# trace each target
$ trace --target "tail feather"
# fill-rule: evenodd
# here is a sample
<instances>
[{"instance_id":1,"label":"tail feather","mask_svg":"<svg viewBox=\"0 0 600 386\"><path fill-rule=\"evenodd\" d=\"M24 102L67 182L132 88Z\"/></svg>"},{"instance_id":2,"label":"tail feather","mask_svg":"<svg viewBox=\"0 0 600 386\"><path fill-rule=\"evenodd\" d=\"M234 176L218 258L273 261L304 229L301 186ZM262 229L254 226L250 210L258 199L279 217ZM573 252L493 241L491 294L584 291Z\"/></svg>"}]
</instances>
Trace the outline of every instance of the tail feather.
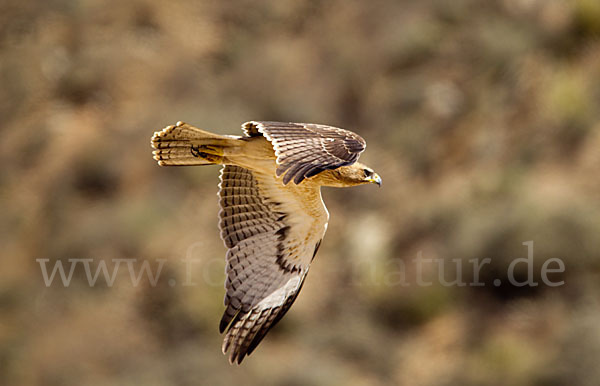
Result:
<instances>
[{"instance_id":1,"label":"tail feather","mask_svg":"<svg viewBox=\"0 0 600 386\"><path fill-rule=\"evenodd\" d=\"M152 147L156 150L153 151L154 158L161 166L196 165L223 164L225 149L241 145L239 140L235 137L224 136L208 132L182 122L178 122L175 126L168 126L162 130L154 133L151 142Z\"/></svg>"}]
</instances>

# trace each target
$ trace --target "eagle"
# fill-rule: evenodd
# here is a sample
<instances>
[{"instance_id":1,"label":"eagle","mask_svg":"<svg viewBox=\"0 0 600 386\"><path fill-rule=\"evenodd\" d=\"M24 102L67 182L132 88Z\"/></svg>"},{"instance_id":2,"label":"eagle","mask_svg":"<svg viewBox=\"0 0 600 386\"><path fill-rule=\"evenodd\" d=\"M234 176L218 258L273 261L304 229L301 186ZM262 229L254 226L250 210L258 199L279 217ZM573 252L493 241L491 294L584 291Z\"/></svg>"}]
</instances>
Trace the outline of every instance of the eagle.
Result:
<instances>
[{"instance_id":1,"label":"eagle","mask_svg":"<svg viewBox=\"0 0 600 386\"><path fill-rule=\"evenodd\" d=\"M321 186L344 187L373 183L381 186L382 180L374 170L356 161L367 146L365 140L354 132L322 124L250 121L242 124L242 136L218 135L181 122L154 133L151 142L154 158L162 166L199 165L222 165L219 188L219 223L220 235L226 247L225 310L219 325L220 333L226 332L221 350L226 356L229 349L229 362L241 364L244 357L252 353L268 332L287 312L297 297L327 229L329 214L321 196Z\"/></svg>"}]
</instances>

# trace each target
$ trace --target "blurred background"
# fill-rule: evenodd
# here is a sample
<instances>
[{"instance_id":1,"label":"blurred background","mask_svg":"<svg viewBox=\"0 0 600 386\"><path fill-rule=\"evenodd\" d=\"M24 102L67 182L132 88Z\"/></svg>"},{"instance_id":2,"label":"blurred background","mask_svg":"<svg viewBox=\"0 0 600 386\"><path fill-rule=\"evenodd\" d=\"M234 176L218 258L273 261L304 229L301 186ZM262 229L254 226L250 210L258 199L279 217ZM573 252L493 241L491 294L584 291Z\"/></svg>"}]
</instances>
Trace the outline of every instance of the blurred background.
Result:
<instances>
[{"instance_id":1,"label":"blurred background","mask_svg":"<svg viewBox=\"0 0 600 386\"><path fill-rule=\"evenodd\" d=\"M596 0L392 0L146 1L57 0L35 1L0 1L0 247L0 384L13 385L255 385L597 385L600 381L600 177L600 3ZM361 158L384 178L381 190L373 186L323 191L331 216L329 230L303 290L290 312L241 366L230 366L222 353L217 325L223 311L224 249L217 228L218 167L160 168L152 158L150 144L153 132L180 120L220 133L239 134L239 125L249 119L323 123L355 130L367 140L368 148ZM62 262L68 272L70 259L92 259L92 269L104 261L111 272L117 259L136 259L136 270L147 260L153 271L164 264L156 284L144 279L134 286L126 269L119 270L112 286L101 277L91 287L80 264L66 288L57 276L47 287L40 268ZM534 241L534 273L537 280L542 264L553 257L564 261L565 270L550 277L564 286L514 287L506 281L509 262L527 257L526 241ZM453 262L463 263L463 281L474 280L469 260L490 258L479 277L486 286L444 286L436 279L441 271L449 281L458 274ZM430 264L423 269L432 286L415 285L415 258L447 262L443 271ZM516 275L526 279L526 265L520 264Z\"/></svg>"}]
</instances>

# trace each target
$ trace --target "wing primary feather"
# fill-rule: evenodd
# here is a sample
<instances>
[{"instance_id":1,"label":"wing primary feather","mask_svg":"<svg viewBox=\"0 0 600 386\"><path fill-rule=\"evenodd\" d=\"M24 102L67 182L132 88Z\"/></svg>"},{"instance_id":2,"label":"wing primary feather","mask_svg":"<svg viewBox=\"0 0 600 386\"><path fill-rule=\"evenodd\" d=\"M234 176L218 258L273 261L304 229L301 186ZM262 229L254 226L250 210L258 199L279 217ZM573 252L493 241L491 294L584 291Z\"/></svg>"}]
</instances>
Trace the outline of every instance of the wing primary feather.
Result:
<instances>
[{"instance_id":1,"label":"wing primary feather","mask_svg":"<svg viewBox=\"0 0 600 386\"><path fill-rule=\"evenodd\" d=\"M227 307L227 308L224 313L219 324L219 333L223 333L231 323L231 322L240 312L239 310L235 311L233 308Z\"/></svg>"},{"instance_id":2,"label":"wing primary feather","mask_svg":"<svg viewBox=\"0 0 600 386\"><path fill-rule=\"evenodd\" d=\"M306 275L306 273L301 282L299 287L295 293L290 297L286 301L282 307L271 322L267 325L263 325L250 344L247 351L247 355L251 354L269 331L283 318L290 308L295 301L299 293L303 286Z\"/></svg>"}]
</instances>

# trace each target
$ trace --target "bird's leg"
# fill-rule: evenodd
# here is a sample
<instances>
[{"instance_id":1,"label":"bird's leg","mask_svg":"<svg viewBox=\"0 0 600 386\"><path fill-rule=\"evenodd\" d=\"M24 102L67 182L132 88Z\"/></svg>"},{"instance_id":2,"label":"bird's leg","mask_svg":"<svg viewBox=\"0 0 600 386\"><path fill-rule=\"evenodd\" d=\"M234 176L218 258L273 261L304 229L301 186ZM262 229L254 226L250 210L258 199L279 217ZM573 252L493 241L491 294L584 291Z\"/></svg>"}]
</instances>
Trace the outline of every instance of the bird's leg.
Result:
<instances>
[{"instance_id":1,"label":"bird's leg","mask_svg":"<svg viewBox=\"0 0 600 386\"><path fill-rule=\"evenodd\" d=\"M191 145L191 153L194 157L203 159L211 163L219 164L223 164L223 148L218 146L206 145Z\"/></svg>"},{"instance_id":2,"label":"bird's leg","mask_svg":"<svg viewBox=\"0 0 600 386\"><path fill-rule=\"evenodd\" d=\"M219 156L219 157L224 155L224 151L223 146L215 145L210 145L205 144L201 145L192 145L193 152L194 151L199 152L206 153L210 155Z\"/></svg>"}]
</instances>

